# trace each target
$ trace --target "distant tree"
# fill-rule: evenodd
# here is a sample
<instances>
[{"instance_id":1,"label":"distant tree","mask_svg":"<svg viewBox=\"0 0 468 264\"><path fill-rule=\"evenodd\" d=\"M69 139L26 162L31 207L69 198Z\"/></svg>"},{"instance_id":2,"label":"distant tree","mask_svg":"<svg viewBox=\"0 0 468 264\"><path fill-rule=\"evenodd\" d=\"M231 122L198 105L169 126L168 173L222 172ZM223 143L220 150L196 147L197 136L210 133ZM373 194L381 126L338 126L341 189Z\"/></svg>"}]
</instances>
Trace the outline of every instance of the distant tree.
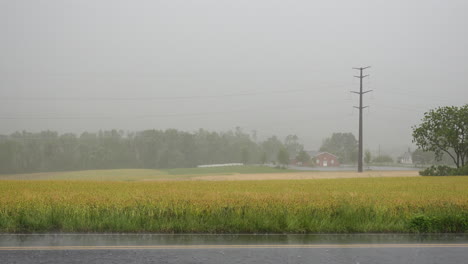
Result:
<instances>
[{"instance_id":1,"label":"distant tree","mask_svg":"<svg viewBox=\"0 0 468 264\"><path fill-rule=\"evenodd\" d=\"M425 113L421 125L413 127L413 141L422 151L434 151L437 160L441 159L444 153L451 157L457 168L464 166L468 160L468 104L461 107L449 106L436 108Z\"/></svg>"},{"instance_id":2,"label":"distant tree","mask_svg":"<svg viewBox=\"0 0 468 264\"><path fill-rule=\"evenodd\" d=\"M299 152L303 150L303 146L299 143L299 139L297 135L289 135L285 138L284 142L284 146L288 152L289 156L291 157L295 157L297 156Z\"/></svg>"},{"instance_id":3,"label":"distant tree","mask_svg":"<svg viewBox=\"0 0 468 264\"><path fill-rule=\"evenodd\" d=\"M388 155L382 155L375 157L373 160L374 163L392 163L394 162L392 158Z\"/></svg>"},{"instance_id":4,"label":"distant tree","mask_svg":"<svg viewBox=\"0 0 468 264\"><path fill-rule=\"evenodd\" d=\"M19 171L19 166L17 165L17 161L16 159L18 155L19 149L21 147L20 143L17 142L12 140L7 140L5 137L5 140L1 139L0 140L0 173L16 172Z\"/></svg>"},{"instance_id":5,"label":"distant tree","mask_svg":"<svg viewBox=\"0 0 468 264\"><path fill-rule=\"evenodd\" d=\"M324 140L320 149L320 151L324 152L328 152L338 156L341 163L348 163L355 162L357 159L358 143L355 137L352 133L333 133L331 137Z\"/></svg>"},{"instance_id":6,"label":"distant tree","mask_svg":"<svg viewBox=\"0 0 468 264\"><path fill-rule=\"evenodd\" d=\"M56 132L46 131L35 133L25 132L16 132L10 135L0 135L0 173L20 173L50 171L133 168L146 168L150 169L159 168L193 167L202 164L210 164L240 162L246 163L276 161L279 150L285 148L283 143L274 136L261 143L255 142L250 135L244 133L239 127L234 130L223 132L212 132L201 129L192 133L180 131L175 129L159 130L148 130L131 133L116 130L100 131L96 133L83 132L79 136L71 133L60 135Z\"/></svg>"},{"instance_id":7,"label":"distant tree","mask_svg":"<svg viewBox=\"0 0 468 264\"><path fill-rule=\"evenodd\" d=\"M248 164L249 162L249 150L247 148L243 148L241 154L241 162L244 164Z\"/></svg>"},{"instance_id":8,"label":"distant tree","mask_svg":"<svg viewBox=\"0 0 468 264\"><path fill-rule=\"evenodd\" d=\"M296 159L303 164L304 164L310 161L311 157L310 156L306 151L302 150L301 150L297 156Z\"/></svg>"},{"instance_id":9,"label":"distant tree","mask_svg":"<svg viewBox=\"0 0 468 264\"><path fill-rule=\"evenodd\" d=\"M284 146L282 142L275 136L273 136L261 143L261 147L264 153L266 153L267 157L267 161L276 161L278 153Z\"/></svg>"},{"instance_id":10,"label":"distant tree","mask_svg":"<svg viewBox=\"0 0 468 264\"><path fill-rule=\"evenodd\" d=\"M278 163L286 167L289 163L290 160L288 151L284 148L283 148L279 150L277 159Z\"/></svg>"},{"instance_id":11,"label":"distant tree","mask_svg":"<svg viewBox=\"0 0 468 264\"><path fill-rule=\"evenodd\" d=\"M266 152L263 152L260 160L261 164L265 164L267 161L267 156Z\"/></svg>"},{"instance_id":12,"label":"distant tree","mask_svg":"<svg viewBox=\"0 0 468 264\"><path fill-rule=\"evenodd\" d=\"M367 165L368 164L371 162L371 152L368 150L366 150L364 156L364 161Z\"/></svg>"}]
</instances>

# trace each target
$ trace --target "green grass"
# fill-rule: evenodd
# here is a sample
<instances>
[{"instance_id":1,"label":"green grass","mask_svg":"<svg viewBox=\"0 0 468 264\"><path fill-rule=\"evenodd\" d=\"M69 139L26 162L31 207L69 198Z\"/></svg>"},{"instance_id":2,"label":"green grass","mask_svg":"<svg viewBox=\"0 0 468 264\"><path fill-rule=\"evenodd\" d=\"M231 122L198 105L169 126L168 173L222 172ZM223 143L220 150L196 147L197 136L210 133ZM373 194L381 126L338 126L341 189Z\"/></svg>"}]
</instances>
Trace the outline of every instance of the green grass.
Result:
<instances>
[{"instance_id":1,"label":"green grass","mask_svg":"<svg viewBox=\"0 0 468 264\"><path fill-rule=\"evenodd\" d=\"M0 181L0 232L156 232L179 233L312 233L439 232L468 232L468 176L450 177L378 178L310 180L292 180L217 182L183 181L141 182L35 181Z\"/></svg>"},{"instance_id":2,"label":"green grass","mask_svg":"<svg viewBox=\"0 0 468 264\"><path fill-rule=\"evenodd\" d=\"M231 166L227 167L201 168L184 168L163 170L141 169L126 169L104 170L65 171L63 172L52 172L17 174L0 175L0 180L81 180L104 181L130 181L176 179L174 180L187 179L202 175L211 175L215 174L222 175L261 173L277 173L292 172L296 170L290 170L280 169L263 166Z\"/></svg>"}]
</instances>

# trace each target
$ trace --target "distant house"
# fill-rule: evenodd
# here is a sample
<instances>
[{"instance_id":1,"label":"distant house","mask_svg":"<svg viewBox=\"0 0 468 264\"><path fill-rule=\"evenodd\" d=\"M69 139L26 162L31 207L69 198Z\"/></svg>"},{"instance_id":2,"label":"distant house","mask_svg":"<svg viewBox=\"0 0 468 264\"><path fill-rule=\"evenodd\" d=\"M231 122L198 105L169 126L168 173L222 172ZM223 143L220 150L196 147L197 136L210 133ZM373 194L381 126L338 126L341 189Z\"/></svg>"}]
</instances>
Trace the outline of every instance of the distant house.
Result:
<instances>
[{"instance_id":1,"label":"distant house","mask_svg":"<svg viewBox=\"0 0 468 264\"><path fill-rule=\"evenodd\" d=\"M412 154L410 149L408 149L408 151L404 153L400 158L399 156L399 162L402 164L413 164L412 158Z\"/></svg>"},{"instance_id":2,"label":"distant house","mask_svg":"<svg viewBox=\"0 0 468 264\"><path fill-rule=\"evenodd\" d=\"M316 166L323 167L336 167L340 166L340 164L337 156L327 152L307 151L307 152L312 158L312 159Z\"/></svg>"}]
</instances>

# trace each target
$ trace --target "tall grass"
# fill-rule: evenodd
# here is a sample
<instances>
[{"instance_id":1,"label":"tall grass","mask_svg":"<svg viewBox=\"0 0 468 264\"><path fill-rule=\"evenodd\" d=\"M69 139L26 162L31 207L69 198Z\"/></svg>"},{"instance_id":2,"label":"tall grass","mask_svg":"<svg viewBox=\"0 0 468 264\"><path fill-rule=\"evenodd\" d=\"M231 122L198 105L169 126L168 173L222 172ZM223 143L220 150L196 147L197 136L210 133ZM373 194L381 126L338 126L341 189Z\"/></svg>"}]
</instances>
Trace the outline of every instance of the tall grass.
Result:
<instances>
[{"instance_id":1,"label":"tall grass","mask_svg":"<svg viewBox=\"0 0 468 264\"><path fill-rule=\"evenodd\" d=\"M47 232L51 231L74 232L140 232L239 233L312 233L322 232L335 233L358 232L468 232L468 177L445 177L441 178L386 178L264 181L246 182L170 182L132 183L128 182L0 181L0 232Z\"/></svg>"}]
</instances>

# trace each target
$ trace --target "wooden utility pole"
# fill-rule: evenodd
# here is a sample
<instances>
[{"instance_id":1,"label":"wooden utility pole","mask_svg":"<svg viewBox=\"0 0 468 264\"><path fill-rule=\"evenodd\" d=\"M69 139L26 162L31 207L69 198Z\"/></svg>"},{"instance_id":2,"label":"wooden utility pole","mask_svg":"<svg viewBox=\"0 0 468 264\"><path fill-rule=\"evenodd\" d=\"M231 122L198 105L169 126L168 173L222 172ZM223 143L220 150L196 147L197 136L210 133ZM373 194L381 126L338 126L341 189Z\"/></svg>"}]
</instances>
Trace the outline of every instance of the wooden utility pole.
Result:
<instances>
[{"instance_id":1,"label":"wooden utility pole","mask_svg":"<svg viewBox=\"0 0 468 264\"><path fill-rule=\"evenodd\" d=\"M360 88L359 92L352 91L352 93L360 94L359 95L359 107L356 106L354 107L359 109L359 137L358 144L359 142L358 159L358 172L362 172L363 170L363 109L369 107L367 106L363 106L363 94L364 94L369 92L373 90L364 91L363 93L363 78L370 76L368 75L364 75L363 77L363 70L370 68L370 66L365 67L357 68L352 68L360 71L360 75L358 76L353 76L360 79Z\"/></svg>"}]
</instances>

